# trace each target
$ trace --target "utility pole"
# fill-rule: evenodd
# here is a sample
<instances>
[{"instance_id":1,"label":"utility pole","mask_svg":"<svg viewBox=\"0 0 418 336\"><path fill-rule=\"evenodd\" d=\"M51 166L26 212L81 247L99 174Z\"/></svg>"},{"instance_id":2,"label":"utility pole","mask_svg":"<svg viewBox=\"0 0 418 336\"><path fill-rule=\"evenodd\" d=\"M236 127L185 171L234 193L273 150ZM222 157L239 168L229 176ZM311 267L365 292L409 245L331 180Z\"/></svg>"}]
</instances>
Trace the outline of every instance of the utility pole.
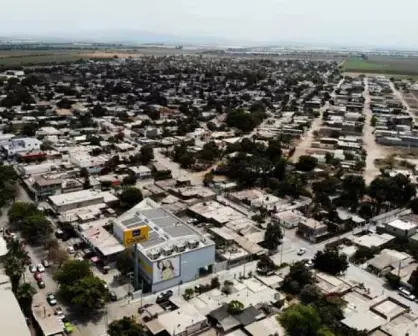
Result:
<instances>
[{"instance_id":1,"label":"utility pole","mask_svg":"<svg viewBox=\"0 0 418 336\"><path fill-rule=\"evenodd\" d=\"M132 246L134 246L134 291L137 290L139 285L138 281L139 269L138 271L139 265L139 257L137 243L136 243Z\"/></svg>"}]
</instances>

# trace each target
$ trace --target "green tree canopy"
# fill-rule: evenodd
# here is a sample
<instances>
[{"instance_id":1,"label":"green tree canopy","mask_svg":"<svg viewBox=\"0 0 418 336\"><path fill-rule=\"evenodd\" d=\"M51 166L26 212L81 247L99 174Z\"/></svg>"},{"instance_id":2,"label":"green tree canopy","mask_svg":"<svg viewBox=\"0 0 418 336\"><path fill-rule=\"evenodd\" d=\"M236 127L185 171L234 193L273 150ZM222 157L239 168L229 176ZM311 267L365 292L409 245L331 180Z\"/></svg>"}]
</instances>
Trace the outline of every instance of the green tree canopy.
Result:
<instances>
[{"instance_id":1,"label":"green tree canopy","mask_svg":"<svg viewBox=\"0 0 418 336\"><path fill-rule=\"evenodd\" d=\"M59 270L54 274L54 280L61 286L68 286L73 284L77 281L85 277L92 276L93 274L90 268L88 261L70 260L63 264Z\"/></svg>"},{"instance_id":2,"label":"green tree canopy","mask_svg":"<svg viewBox=\"0 0 418 336\"><path fill-rule=\"evenodd\" d=\"M316 158L308 155L304 155L300 157L297 163L295 165L295 169L299 171L305 172L309 172L314 170L318 162Z\"/></svg>"},{"instance_id":3,"label":"green tree canopy","mask_svg":"<svg viewBox=\"0 0 418 336\"><path fill-rule=\"evenodd\" d=\"M122 192L120 196L120 201L123 207L129 209L131 208L143 200L143 196L141 190L135 187L126 187Z\"/></svg>"},{"instance_id":4,"label":"green tree canopy","mask_svg":"<svg viewBox=\"0 0 418 336\"><path fill-rule=\"evenodd\" d=\"M107 332L109 336L141 336L145 335L145 332L142 326L133 319L133 318L126 316L119 320L115 320L111 323L109 324Z\"/></svg>"},{"instance_id":5,"label":"green tree canopy","mask_svg":"<svg viewBox=\"0 0 418 336\"><path fill-rule=\"evenodd\" d=\"M339 251L335 249L326 249L323 251L318 251L314 257L313 261L315 268L321 271L332 275L336 275L340 273L345 271L348 267L347 255L339 253Z\"/></svg>"},{"instance_id":6,"label":"green tree canopy","mask_svg":"<svg viewBox=\"0 0 418 336\"><path fill-rule=\"evenodd\" d=\"M228 305L228 313L229 313L233 315L241 313L244 309L244 306L242 302L236 300L232 300Z\"/></svg>"},{"instance_id":7,"label":"green tree canopy","mask_svg":"<svg viewBox=\"0 0 418 336\"><path fill-rule=\"evenodd\" d=\"M280 226L278 223L269 223L267 226L264 237L264 244L267 249L272 250L276 250L279 245L281 244L281 240L283 236Z\"/></svg>"},{"instance_id":8,"label":"green tree canopy","mask_svg":"<svg viewBox=\"0 0 418 336\"><path fill-rule=\"evenodd\" d=\"M318 331L322 328L320 317L314 307L301 304L297 304L291 306L284 311L281 315L279 315L278 319L281 324L285 329L289 336L314 336L318 335Z\"/></svg>"}]
</instances>

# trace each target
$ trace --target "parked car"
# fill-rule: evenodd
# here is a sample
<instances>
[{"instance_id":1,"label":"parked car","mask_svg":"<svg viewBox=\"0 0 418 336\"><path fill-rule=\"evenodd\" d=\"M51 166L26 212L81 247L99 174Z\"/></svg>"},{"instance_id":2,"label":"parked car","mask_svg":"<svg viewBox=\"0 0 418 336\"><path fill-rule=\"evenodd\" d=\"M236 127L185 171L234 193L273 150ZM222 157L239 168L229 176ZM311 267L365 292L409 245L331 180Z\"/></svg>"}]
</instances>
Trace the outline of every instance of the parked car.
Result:
<instances>
[{"instance_id":1,"label":"parked car","mask_svg":"<svg viewBox=\"0 0 418 336\"><path fill-rule=\"evenodd\" d=\"M72 247L74 246L70 246L67 248L67 252L70 254L74 254L75 252L74 248Z\"/></svg>"},{"instance_id":2,"label":"parked car","mask_svg":"<svg viewBox=\"0 0 418 336\"><path fill-rule=\"evenodd\" d=\"M32 265L29 266L29 270L31 273L35 273L37 270L36 266Z\"/></svg>"},{"instance_id":3,"label":"parked car","mask_svg":"<svg viewBox=\"0 0 418 336\"><path fill-rule=\"evenodd\" d=\"M109 298L110 296L111 301L117 301L118 298L117 297L116 293L114 291L110 291L109 294Z\"/></svg>"},{"instance_id":4,"label":"parked car","mask_svg":"<svg viewBox=\"0 0 418 336\"><path fill-rule=\"evenodd\" d=\"M41 273L45 272L45 269L43 265L42 264L38 264L37 267L37 271Z\"/></svg>"},{"instance_id":5,"label":"parked car","mask_svg":"<svg viewBox=\"0 0 418 336\"><path fill-rule=\"evenodd\" d=\"M72 322L65 322L64 325L64 330L66 334L71 334L74 330L74 326L70 323Z\"/></svg>"},{"instance_id":6,"label":"parked car","mask_svg":"<svg viewBox=\"0 0 418 336\"><path fill-rule=\"evenodd\" d=\"M55 294L49 294L47 295L47 299L48 303L52 306L55 306L57 303L57 301L54 295Z\"/></svg>"},{"instance_id":7,"label":"parked car","mask_svg":"<svg viewBox=\"0 0 418 336\"><path fill-rule=\"evenodd\" d=\"M47 260L43 260L42 263L42 265L46 268L50 267L51 265L49 261Z\"/></svg>"},{"instance_id":8,"label":"parked car","mask_svg":"<svg viewBox=\"0 0 418 336\"><path fill-rule=\"evenodd\" d=\"M398 293L402 296L412 301L416 300L415 299L415 295L414 295L407 289L403 287L401 287L398 289Z\"/></svg>"},{"instance_id":9,"label":"parked car","mask_svg":"<svg viewBox=\"0 0 418 336\"><path fill-rule=\"evenodd\" d=\"M42 274L38 272L35 272L34 275L34 279L37 281L41 281L42 279Z\"/></svg>"},{"instance_id":10,"label":"parked car","mask_svg":"<svg viewBox=\"0 0 418 336\"><path fill-rule=\"evenodd\" d=\"M159 294L157 297L156 302L157 304L162 303L167 301L173 296L173 292L172 290L168 290L167 292Z\"/></svg>"},{"instance_id":11,"label":"parked car","mask_svg":"<svg viewBox=\"0 0 418 336\"><path fill-rule=\"evenodd\" d=\"M306 253L306 249L304 248L300 248L297 253L297 255L301 256L302 255Z\"/></svg>"},{"instance_id":12,"label":"parked car","mask_svg":"<svg viewBox=\"0 0 418 336\"><path fill-rule=\"evenodd\" d=\"M38 280L40 281L37 281L37 284L40 289L41 289L45 288L45 284L42 280Z\"/></svg>"},{"instance_id":13,"label":"parked car","mask_svg":"<svg viewBox=\"0 0 418 336\"><path fill-rule=\"evenodd\" d=\"M65 317L65 315L61 307L57 307L55 310L54 314L61 319L64 319Z\"/></svg>"}]
</instances>

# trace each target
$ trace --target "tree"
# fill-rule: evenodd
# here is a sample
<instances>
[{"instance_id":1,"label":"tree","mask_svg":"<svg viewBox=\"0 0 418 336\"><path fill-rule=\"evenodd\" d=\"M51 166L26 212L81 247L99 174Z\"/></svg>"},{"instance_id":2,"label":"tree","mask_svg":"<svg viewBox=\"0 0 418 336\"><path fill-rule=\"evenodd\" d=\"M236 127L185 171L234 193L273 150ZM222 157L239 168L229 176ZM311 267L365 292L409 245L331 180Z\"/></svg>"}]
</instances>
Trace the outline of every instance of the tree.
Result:
<instances>
[{"instance_id":1,"label":"tree","mask_svg":"<svg viewBox=\"0 0 418 336\"><path fill-rule=\"evenodd\" d=\"M237 300L233 300L228 304L228 308L227 310L229 314L233 315L240 314L244 309L244 304Z\"/></svg>"},{"instance_id":2,"label":"tree","mask_svg":"<svg viewBox=\"0 0 418 336\"><path fill-rule=\"evenodd\" d=\"M276 265L271 258L266 255L262 255L257 263L257 272L264 273L268 273L272 271L276 270L277 266Z\"/></svg>"},{"instance_id":3,"label":"tree","mask_svg":"<svg viewBox=\"0 0 418 336\"><path fill-rule=\"evenodd\" d=\"M8 253L5 258L4 264L5 268L5 273L9 276L11 283L12 290L15 294L17 290L22 276L25 270L25 265L24 260L21 259L13 255Z\"/></svg>"},{"instance_id":4,"label":"tree","mask_svg":"<svg viewBox=\"0 0 418 336\"><path fill-rule=\"evenodd\" d=\"M212 142L205 143L202 149L202 150L199 154L199 155L202 160L209 161L213 161L219 157L220 156L220 152L218 147L215 142L211 141Z\"/></svg>"},{"instance_id":5,"label":"tree","mask_svg":"<svg viewBox=\"0 0 418 336\"><path fill-rule=\"evenodd\" d=\"M415 294L418 294L418 268L412 272L409 280L408 281L408 282L412 287Z\"/></svg>"},{"instance_id":6,"label":"tree","mask_svg":"<svg viewBox=\"0 0 418 336\"><path fill-rule=\"evenodd\" d=\"M150 161L154 159L154 154L153 149L152 147L148 145L145 145L140 148L141 162L145 165L147 165Z\"/></svg>"},{"instance_id":7,"label":"tree","mask_svg":"<svg viewBox=\"0 0 418 336\"><path fill-rule=\"evenodd\" d=\"M93 274L90 268L88 261L70 260L63 264L61 268L54 274L54 280L61 286L71 286L79 280L85 277L92 276Z\"/></svg>"},{"instance_id":8,"label":"tree","mask_svg":"<svg viewBox=\"0 0 418 336\"><path fill-rule=\"evenodd\" d=\"M58 264L58 267L61 267L63 263L67 262L69 258L67 252L60 248L53 248L48 250L48 260L49 260L54 263Z\"/></svg>"},{"instance_id":9,"label":"tree","mask_svg":"<svg viewBox=\"0 0 418 336\"><path fill-rule=\"evenodd\" d=\"M186 299L190 299L194 294L194 289L192 288L187 288L185 291L185 297Z\"/></svg>"},{"instance_id":10,"label":"tree","mask_svg":"<svg viewBox=\"0 0 418 336\"><path fill-rule=\"evenodd\" d=\"M126 274L132 271L133 269L133 265L132 250L130 249L126 249L126 250L119 254L116 259L116 265L117 269L122 273L120 274Z\"/></svg>"},{"instance_id":11,"label":"tree","mask_svg":"<svg viewBox=\"0 0 418 336\"><path fill-rule=\"evenodd\" d=\"M145 332L142 326L133 319L135 318L127 317L126 316L119 320L115 320L111 323L110 323L108 327L107 334L110 336L144 336Z\"/></svg>"},{"instance_id":12,"label":"tree","mask_svg":"<svg viewBox=\"0 0 418 336\"><path fill-rule=\"evenodd\" d=\"M314 279L311 271L306 267L304 262L297 262L291 266L289 272L285 277L283 284L283 290L289 293L294 294L298 294L305 285L314 283Z\"/></svg>"},{"instance_id":13,"label":"tree","mask_svg":"<svg viewBox=\"0 0 418 336\"><path fill-rule=\"evenodd\" d=\"M307 304L314 303L312 302L317 302L322 296L322 295L319 289L316 285L310 284L306 284L302 289L299 295L299 297L302 303Z\"/></svg>"},{"instance_id":14,"label":"tree","mask_svg":"<svg viewBox=\"0 0 418 336\"><path fill-rule=\"evenodd\" d=\"M126 187L122 192L120 196L120 201L123 207L129 209L131 208L143 200L143 196L141 190L137 188L133 187Z\"/></svg>"},{"instance_id":15,"label":"tree","mask_svg":"<svg viewBox=\"0 0 418 336\"><path fill-rule=\"evenodd\" d=\"M30 137L36 136L35 135L37 127L37 125L33 123L29 123L31 124L25 124L22 129L21 132L22 135Z\"/></svg>"},{"instance_id":16,"label":"tree","mask_svg":"<svg viewBox=\"0 0 418 336\"><path fill-rule=\"evenodd\" d=\"M304 155L300 157L299 158L298 162L295 165L295 169L299 171L305 172L309 172L314 170L317 164L317 159L314 157L308 155Z\"/></svg>"},{"instance_id":17,"label":"tree","mask_svg":"<svg viewBox=\"0 0 418 336\"><path fill-rule=\"evenodd\" d=\"M28 241L32 243L42 243L49 239L49 237L52 231L52 226L50 222L43 214L39 212L32 215L24 219L20 227L21 232L23 237Z\"/></svg>"},{"instance_id":18,"label":"tree","mask_svg":"<svg viewBox=\"0 0 418 336\"><path fill-rule=\"evenodd\" d=\"M26 282L22 284L17 288L16 296L18 300L21 305L23 311L24 311L25 315L29 315L31 312L33 297L36 293L36 289L31 285L33 284L27 283Z\"/></svg>"},{"instance_id":19,"label":"tree","mask_svg":"<svg viewBox=\"0 0 418 336\"><path fill-rule=\"evenodd\" d=\"M218 277L213 277L211 280L211 287L212 289L217 288L219 289L221 286L221 284Z\"/></svg>"},{"instance_id":20,"label":"tree","mask_svg":"<svg viewBox=\"0 0 418 336\"><path fill-rule=\"evenodd\" d=\"M80 173L80 177L85 179L89 178L90 175L88 170L86 169L88 168L83 167L82 169L81 167Z\"/></svg>"},{"instance_id":21,"label":"tree","mask_svg":"<svg viewBox=\"0 0 418 336\"><path fill-rule=\"evenodd\" d=\"M340 254L337 249L330 249L328 248L323 251L318 251L314 257L313 261L315 268L321 271L332 275L336 275L340 273L345 271L348 267L347 255L343 254Z\"/></svg>"},{"instance_id":22,"label":"tree","mask_svg":"<svg viewBox=\"0 0 418 336\"><path fill-rule=\"evenodd\" d=\"M371 123L370 121L371 126L375 127L378 120L376 116L374 114L371 119Z\"/></svg>"},{"instance_id":23,"label":"tree","mask_svg":"<svg viewBox=\"0 0 418 336\"><path fill-rule=\"evenodd\" d=\"M136 176L133 174L129 174L129 175L124 177L121 184L124 186L132 186L136 184L137 180Z\"/></svg>"},{"instance_id":24,"label":"tree","mask_svg":"<svg viewBox=\"0 0 418 336\"><path fill-rule=\"evenodd\" d=\"M34 203L24 202L15 202L9 210L8 213L9 222L13 225L19 224L20 223L27 217L37 212L37 209L35 204Z\"/></svg>"},{"instance_id":25,"label":"tree","mask_svg":"<svg viewBox=\"0 0 418 336\"><path fill-rule=\"evenodd\" d=\"M297 304L291 306L284 311L278 318L279 321L284 328L287 332L289 336L316 336L321 327L321 318L315 310L315 308L309 305L308 306L301 304Z\"/></svg>"},{"instance_id":26,"label":"tree","mask_svg":"<svg viewBox=\"0 0 418 336\"><path fill-rule=\"evenodd\" d=\"M64 300L75 307L80 312L93 312L103 307L106 303L108 299L108 290L105 288L103 280L93 275L88 275L78 279L74 282L70 284L60 285L60 292Z\"/></svg>"},{"instance_id":27,"label":"tree","mask_svg":"<svg viewBox=\"0 0 418 336\"><path fill-rule=\"evenodd\" d=\"M362 199L366 191L366 186L365 181L363 177L358 175L348 175L342 180L342 185L343 193L342 198L347 201L348 204L357 206L358 202Z\"/></svg>"},{"instance_id":28,"label":"tree","mask_svg":"<svg viewBox=\"0 0 418 336\"><path fill-rule=\"evenodd\" d=\"M411 201L410 206L410 207L412 211L414 214L418 214L418 198L415 198Z\"/></svg>"},{"instance_id":29,"label":"tree","mask_svg":"<svg viewBox=\"0 0 418 336\"><path fill-rule=\"evenodd\" d=\"M264 244L267 249L272 250L277 250L277 247L281 244L281 240L283 236L280 226L278 223L269 223L267 226L264 236Z\"/></svg>"},{"instance_id":30,"label":"tree","mask_svg":"<svg viewBox=\"0 0 418 336\"><path fill-rule=\"evenodd\" d=\"M211 172L209 172L205 174L203 178L203 184L206 186L210 185L213 182L214 178L214 174Z\"/></svg>"}]
</instances>

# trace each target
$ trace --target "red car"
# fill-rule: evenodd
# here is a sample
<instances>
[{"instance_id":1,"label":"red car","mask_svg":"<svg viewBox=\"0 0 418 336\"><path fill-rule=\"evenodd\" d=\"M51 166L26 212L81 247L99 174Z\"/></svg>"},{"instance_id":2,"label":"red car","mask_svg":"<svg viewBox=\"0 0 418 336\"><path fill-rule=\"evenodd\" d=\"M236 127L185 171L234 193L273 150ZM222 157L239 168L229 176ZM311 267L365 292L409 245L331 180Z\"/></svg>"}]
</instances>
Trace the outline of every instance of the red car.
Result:
<instances>
[{"instance_id":1,"label":"red car","mask_svg":"<svg viewBox=\"0 0 418 336\"><path fill-rule=\"evenodd\" d=\"M35 280L40 281L42 280L42 274L38 272L35 272L34 275Z\"/></svg>"}]
</instances>

